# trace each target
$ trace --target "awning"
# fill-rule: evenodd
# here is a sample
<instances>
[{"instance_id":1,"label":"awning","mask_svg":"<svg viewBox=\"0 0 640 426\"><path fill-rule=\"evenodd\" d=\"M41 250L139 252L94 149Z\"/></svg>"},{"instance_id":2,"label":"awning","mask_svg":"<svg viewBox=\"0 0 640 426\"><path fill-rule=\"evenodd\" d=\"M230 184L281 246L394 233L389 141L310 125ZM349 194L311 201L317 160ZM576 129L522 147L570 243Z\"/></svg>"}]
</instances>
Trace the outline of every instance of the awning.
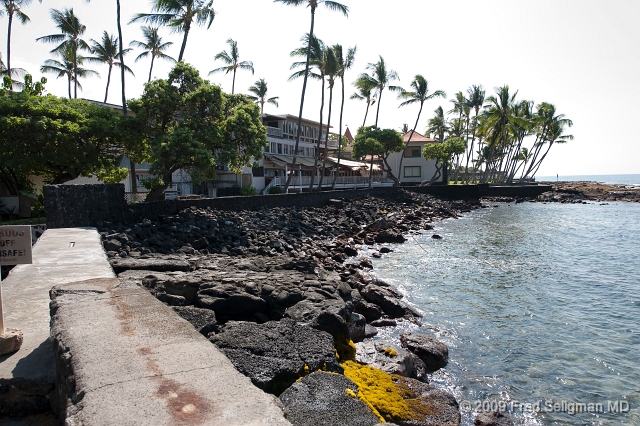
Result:
<instances>
[{"instance_id":1,"label":"awning","mask_svg":"<svg viewBox=\"0 0 640 426\"><path fill-rule=\"evenodd\" d=\"M353 170L359 170L363 168L369 171L370 164L350 160L340 159L340 165L351 168ZM327 160L337 165L339 159L332 157L327 157ZM379 165L375 164L373 166L373 170L380 170Z\"/></svg>"},{"instance_id":2,"label":"awning","mask_svg":"<svg viewBox=\"0 0 640 426\"><path fill-rule=\"evenodd\" d=\"M266 154L264 158L273 162L277 165L281 167L285 167L285 165L290 167L293 161L293 156L287 156L271 154ZM314 167L314 159L303 157L297 157L296 166L301 165L307 167Z\"/></svg>"}]
</instances>

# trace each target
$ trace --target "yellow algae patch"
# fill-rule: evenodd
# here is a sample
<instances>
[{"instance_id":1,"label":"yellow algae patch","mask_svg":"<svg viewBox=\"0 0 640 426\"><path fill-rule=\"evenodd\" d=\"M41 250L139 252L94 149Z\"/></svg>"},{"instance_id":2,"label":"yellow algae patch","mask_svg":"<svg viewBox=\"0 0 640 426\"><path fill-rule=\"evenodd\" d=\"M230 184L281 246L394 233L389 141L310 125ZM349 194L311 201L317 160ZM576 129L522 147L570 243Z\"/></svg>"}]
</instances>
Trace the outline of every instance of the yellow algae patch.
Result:
<instances>
[{"instance_id":1,"label":"yellow algae patch","mask_svg":"<svg viewBox=\"0 0 640 426\"><path fill-rule=\"evenodd\" d=\"M309 370L310 370L308 365L305 362L304 367L304 374L309 374Z\"/></svg>"},{"instance_id":2,"label":"yellow algae patch","mask_svg":"<svg viewBox=\"0 0 640 426\"><path fill-rule=\"evenodd\" d=\"M353 381L358 386L359 398L368 405L372 412L380 418L385 420L404 419L412 418L414 412L404 399L405 392L401 391L392 380L392 376L380 370L351 361L346 361L341 364L344 369L344 375Z\"/></svg>"},{"instance_id":3,"label":"yellow algae patch","mask_svg":"<svg viewBox=\"0 0 640 426\"><path fill-rule=\"evenodd\" d=\"M386 348L384 352L385 354L386 355L390 357L395 357L397 356L397 352L393 349L389 347L387 348Z\"/></svg>"},{"instance_id":4,"label":"yellow algae patch","mask_svg":"<svg viewBox=\"0 0 640 426\"><path fill-rule=\"evenodd\" d=\"M352 340L347 339L343 337L338 338L334 339L334 346L336 350L336 358L342 362L347 361L355 361L356 347Z\"/></svg>"},{"instance_id":5,"label":"yellow algae patch","mask_svg":"<svg viewBox=\"0 0 640 426\"><path fill-rule=\"evenodd\" d=\"M349 396L353 398L355 398L357 397L356 393L352 390L348 388L345 391L345 393Z\"/></svg>"}]
</instances>

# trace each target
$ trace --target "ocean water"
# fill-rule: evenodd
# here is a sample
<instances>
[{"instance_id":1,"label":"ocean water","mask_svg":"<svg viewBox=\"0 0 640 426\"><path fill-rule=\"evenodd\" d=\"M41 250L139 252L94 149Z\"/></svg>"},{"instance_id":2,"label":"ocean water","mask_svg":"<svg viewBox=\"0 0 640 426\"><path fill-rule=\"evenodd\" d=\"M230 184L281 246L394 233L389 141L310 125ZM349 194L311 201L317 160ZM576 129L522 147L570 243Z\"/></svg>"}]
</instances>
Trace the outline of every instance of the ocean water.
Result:
<instances>
[{"instance_id":1,"label":"ocean water","mask_svg":"<svg viewBox=\"0 0 640 426\"><path fill-rule=\"evenodd\" d=\"M536 177L536 181L542 182L543 181L550 181L555 182L556 180L563 181L593 181L601 183L614 184L622 184L627 185L640 186L640 174L620 174L618 175L570 175L548 176L542 176Z\"/></svg>"},{"instance_id":2,"label":"ocean water","mask_svg":"<svg viewBox=\"0 0 640 426\"><path fill-rule=\"evenodd\" d=\"M636 203L544 204L540 203L506 204L502 203L435 224L435 230L412 236L405 244L393 246L394 252L373 261L375 274L399 287L409 302L424 312L423 325L419 327L404 322L397 328L380 329L379 339L397 339L400 332L407 330L434 334L449 346L450 365L433 375L432 381L436 386L449 389L461 404L464 425L472 425L475 412L497 408L512 412L522 423L530 425L640 425L640 243L640 205ZM442 241L430 238L432 233L442 235Z\"/></svg>"}]
</instances>

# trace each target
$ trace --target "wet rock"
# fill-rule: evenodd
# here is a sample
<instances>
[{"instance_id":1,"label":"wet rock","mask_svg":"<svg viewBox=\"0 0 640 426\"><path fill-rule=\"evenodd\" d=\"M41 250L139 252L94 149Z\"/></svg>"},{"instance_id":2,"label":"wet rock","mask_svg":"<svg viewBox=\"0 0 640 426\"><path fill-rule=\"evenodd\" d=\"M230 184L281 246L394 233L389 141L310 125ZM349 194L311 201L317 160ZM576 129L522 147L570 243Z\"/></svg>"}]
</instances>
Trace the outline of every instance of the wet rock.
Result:
<instances>
[{"instance_id":1,"label":"wet rock","mask_svg":"<svg viewBox=\"0 0 640 426\"><path fill-rule=\"evenodd\" d=\"M441 236L437 234L433 234L431 238L434 239L442 239L442 237Z\"/></svg>"},{"instance_id":2,"label":"wet rock","mask_svg":"<svg viewBox=\"0 0 640 426\"><path fill-rule=\"evenodd\" d=\"M240 372L251 379L254 385L270 393L277 395L281 393L307 372L325 369L334 372L342 373L342 369L336 360L332 335L286 319L279 321L272 321L262 324L243 322L229 322L220 333L210 336L209 340L220 348Z\"/></svg>"},{"instance_id":3,"label":"wet rock","mask_svg":"<svg viewBox=\"0 0 640 426\"><path fill-rule=\"evenodd\" d=\"M364 316L367 322L371 322L377 320L382 316L382 312L381 308L376 305L372 303L367 302L362 299L358 299L357 301L354 301L354 312L355 312Z\"/></svg>"},{"instance_id":4,"label":"wet rock","mask_svg":"<svg viewBox=\"0 0 640 426\"><path fill-rule=\"evenodd\" d=\"M206 309L202 309L191 306L185 306L183 307L174 307L173 309L184 319L193 325L197 331L206 336L210 333L214 331L217 324L215 314L213 311Z\"/></svg>"},{"instance_id":5,"label":"wet rock","mask_svg":"<svg viewBox=\"0 0 640 426\"><path fill-rule=\"evenodd\" d=\"M360 291L363 298L367 301L375 304L381 307L387 315L393 318L399 318L405 316L405 306L396 298L396 294L388 288L384 288L376 285L370 284Z\"/></svg>"},{"instance_id":6,"label":"wet rock","mask_svg":"<svg viewBox=\"0 0 640 426\"><path fill-rule=\"evenodd\" d=\"M349 257L354 257L358 255L358 251L354 248L349 246L346 246L344 249L344 254Z\"/></svg>"},{"instance_id":7,"label":"wet rock","mask_svg":"<svg viewBox=\"0 0 640 426\"><path fill-rule=\"evenodd\" d=\"M444 391L438 390L434 390L428 385L417 380L400 376L393 376L394 383L400 388L409 404L412 413L411 418L402 420L396 419L393 421L399 426L459 426L461 419L458 403L452 395Z\"/></svg>"},{"instance_id":8,"label":"wet rock","mask_svg":"<svg viewBox=\"0 0 640 426\"><path fill-rule=\"evenodd\" d=\"M216 297L205 295L199 295L197 299L197 305L202 308L213 310L219 318L225 321L231 319L243 319L265 311L267 306L267 302L261 298L247 293L241 292L242 293L229 295L228 297Z\"/></svg>"},{"instance_id":9,"label":"wet rock","mask_svg":"<svg viewBox=\"0 0 640 426\"><path fill-rule=\"evenodd\" d=\"M416 360L420 365L420 360L412 353L391 342L385 341L369 341L365 342L360 342L356 344L356 361L363 364L382 370L389 374L396 374L406 377L417 378L419 371L415 369ZM424 379L424 374L420 376Z\"/></svg>"},{"instance_id":10,"label":"wet rock","mask_svg":"<svg viewBox=\"0 0 640 426\"><path fill-rule=\"evenodd\" d=\"M380 244L385 243L404 243L406 240L402 234L388 230L383 230L377 234L375 238L375 242Z\"/></svg>"},{"instance_id":11,"label":"wet rock","mask_svg":"<svg viewBox=\"0 0 640 426\"><path fill-rule=\"evenodd\" d=\"M394 251L388 247L381 247L379 251L382 254L384 254L389 253Z\"/></svg>"},{"instance_id":12,"label":"wet rock","mask_svg":"<svg viewBox=\"0 0 640 426\"><path fill-rule=\"evenodd\" d=\"M515 425L514 419L510 414L501 412L493 412L489 413L482 413L478 414L474 421L474 426L511 426Z\"/></svg>"},{"instance_id":13,"label":"wet rock","mask_svg":"<svg viewBox=\"0 0 640 426\"><path fill-rule=\"evenodd\" d=\"M285 407L285 418L295 426L369 426L377 425L379 420L371 411L364 402L358 399L358 388L351 380L344 376L322 372L314 372L295 383L280 395L280 399Z\"/></svg>"},{"instance_id":14,"label":"wet rock","mask_svg":"<svg viewBox=\"0 0 640 426\"><path fill-rule=\"evenodd\" d=\"M402 347L406 348L420 358L425 363L427 370L430 373L446 366L448 362L448 349L446 345L428 336L421 334L403 333L400 337Z\"/></svg>"},{"instance_id":15,"label":"wet rock","mask_svg":"<svg viewBox=\"0 0 640 426\"><path fill-rule=\"evenodd\" d=\"M363 341L365 337L365 330L367 325L366 320L364 316L356 313L351 313L351 320L347 324L349 331L349 338L355 343Z\"/></svg>"},{"instance_id":16,"label":"wet rock","mask_svg":"<svg viewBox=\"0 0 640 426\"><path fill-rule=\"evenodd\" d=\"M393 327L397 326L397 321L393 319L386 318L382 318L371 322L370 324L375 327Z\"/></svg>"},{"instance_id":17,"label":"wet rock","mask_svg":"<svg viewBox=\"0 0 640 426\"><path fill-rule=\"evenodd\" d=\"M349 330L346 322L351 318L351 311L349 307L342 299L329 299L317 300L305 299L286 309L285 312L285 317L289 318L318 330L324 331L336 338L344 337L349 335Z\"/></svg>"}]
</instances>

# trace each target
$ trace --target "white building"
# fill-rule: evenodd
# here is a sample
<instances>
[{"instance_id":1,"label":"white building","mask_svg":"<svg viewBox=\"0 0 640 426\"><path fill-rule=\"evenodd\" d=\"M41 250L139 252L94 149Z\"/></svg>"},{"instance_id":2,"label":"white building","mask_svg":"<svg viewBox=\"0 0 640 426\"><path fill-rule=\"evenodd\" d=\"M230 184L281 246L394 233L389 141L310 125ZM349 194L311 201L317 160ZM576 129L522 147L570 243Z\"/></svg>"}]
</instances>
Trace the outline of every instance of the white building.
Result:
<instances>
[{"instance_id":1,"label":"white building","mask_svg":"<svg viewBox=\"0 0 640 426\"><path fill-rule=\"evenodd\" d=\"M426 160L422 154L424 146L431 143L438 143L434 139L428 138L415 131L407 147L404 151L404 158L402 161L402 170L399 171L402 152L393 153L389 156L388 161L389 165L392 169L394 175L400 179L401 184L419 184L424 181L429 181L434 175L436 171L436 160ZM408 131L403 137L406 144L412 131Z\"/></svg>"}]
</instances>

